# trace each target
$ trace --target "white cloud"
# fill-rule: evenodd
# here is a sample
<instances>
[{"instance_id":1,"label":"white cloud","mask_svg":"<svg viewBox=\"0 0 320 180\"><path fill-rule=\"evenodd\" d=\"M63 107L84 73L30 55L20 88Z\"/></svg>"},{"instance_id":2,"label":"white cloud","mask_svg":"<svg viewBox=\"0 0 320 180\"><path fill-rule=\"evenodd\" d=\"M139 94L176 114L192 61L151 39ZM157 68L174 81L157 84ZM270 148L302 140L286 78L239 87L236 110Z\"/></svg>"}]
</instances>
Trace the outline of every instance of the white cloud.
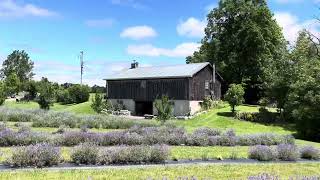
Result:
<instances>
[{"instance_id":1,"label":"white cloud","mask_svg":"<svg viewBox=\"0 0 320 180\"><path fill-rule=\"evenodd\" d=\"M284 37L287 38L285 39L291 43L289 44L294 44L298 36L299 31L306 29L312 33L316 35L320 34L319 33L319 23L314 20L312 20L300 21L298 17L290 13L284 12L278 12L276 13L275 14L275 18L279 24L283 29Z\"/></svg>"},{"instance_id":2,"label":"white cloud","mask_svg":"<svg viewBox=\"0 0 320 180\"><path fill-rule=\"evenodd\" d=\"M104 18L106 19L94 19L85 21L85 24L90 27L111 27L114 23L114 19L108 18Z\"/></svg>"},{"instance_id":3,"label":"white cloud","mask_svg":"<svg viewBox=\"0 0 320 180\"><path fill-rule=\"evenodd\" d=\"M36 5L30 4L24 4L24 5L16 3L14 0L0 0L0 17L4 17L9 18L14 17L14 18L30 16L39 17L48 17L55 16L59 15L57 13L44 8L38 7Z\"/></svg>"},{"instance_id":4,"label":"white cloud","mask_svg":"<svg viewBox=\"0 0 320 180\"><path fill-rule=\"evenodd\" d=\"M182 36L193 37L201 38L204 37L204 30L206 26L206 22L205 20L201 21L193 17L190 17L190 18L183 22L180 22L178 26L177 25L177 30L178 34Z\"/></svg>"},{"instance_id":5,"label":"white cloud","mask_svg":"<svg viewBox=\"0 0 320 180\"><path fill-rule=\"evenodd\" d=\"M154 46L150 44L134 45L129 45L127 49L127 53L131 55L147 56L151 56L155 57L158 56L177 57L185 57L193 54L193 52L199 49L200 45L201 44L195 43L183 43L178 45L173 49L159 48Z\"/></svg>"},{"instance_id":6,"label":"white cloud","mask_svg":"<svg viewBox=\"0 0 320 180\"><path fill-rule=\"evenodd\" d=\"M156 37L157 35L157 33L152 27L144 25L142 26L137 26L126 28L120 35L120 37L124 38L128 38L136 40L139 40L147 38Z\"/></svg>"}]
</instances>

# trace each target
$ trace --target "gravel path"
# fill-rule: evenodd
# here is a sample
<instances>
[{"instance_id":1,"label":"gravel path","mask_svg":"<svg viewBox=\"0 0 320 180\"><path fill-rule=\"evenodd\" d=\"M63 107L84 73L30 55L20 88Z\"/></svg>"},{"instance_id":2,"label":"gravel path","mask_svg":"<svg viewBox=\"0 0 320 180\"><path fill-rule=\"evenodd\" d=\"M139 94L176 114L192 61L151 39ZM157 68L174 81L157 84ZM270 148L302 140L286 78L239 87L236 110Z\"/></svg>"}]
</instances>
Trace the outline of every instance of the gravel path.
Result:
<instances>
[{"instance_id":1,"label":"gravel path","mask_svg":"<svg viewBox=\"0 0 320 180\"><path fill-rule=\"evenodd\" d=\"M53 167L41 168L42 171L43 170L50 170L54 171L67 170L93 170L114 169L119 169L140 168L161 167L169 167L186 166L199 165L203 166L216 164L219 165L223 164L227 165L238 164L261 164L282 163L320 163L320 161L303 160L295 161L297 162L283 161L279 161L263 162L254 160L246 159L243 159L239 160L210 160L206 161L198 160L192 160L168 161L164 164L152 164L130 165L107 165L103 166L89 165L80 165L78 166L74 164L70 163L66 163ZM0 172L3 171L27 171L40 170L41 169L36 168L12 168L8 166L2 165L0 165Z\"/></svg>"}]
</instances>

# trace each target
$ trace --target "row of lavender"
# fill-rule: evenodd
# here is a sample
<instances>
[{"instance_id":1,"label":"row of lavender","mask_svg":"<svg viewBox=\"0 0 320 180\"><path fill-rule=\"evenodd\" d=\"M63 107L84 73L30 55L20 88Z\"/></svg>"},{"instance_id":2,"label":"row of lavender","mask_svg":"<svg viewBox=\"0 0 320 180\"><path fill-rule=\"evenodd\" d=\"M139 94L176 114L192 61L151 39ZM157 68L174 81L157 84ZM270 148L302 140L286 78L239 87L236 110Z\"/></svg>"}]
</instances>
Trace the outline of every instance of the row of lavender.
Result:
<instances>
[{"instance_id":1,"label":"row of lavender","mask_svg":"<svg viewBox=\"0 0 320 180\"><path fill-rule=\"evenodd\" d=\"M261 161L272 161L276 160L289 161L295 161L299 159L300 158L314 160L319 160L320 158L320 150L311 146L307 146L300 148L299 149L296 145L290 144L281 144L275 147L260 145L254 146L250 148L249 153L249 158L254 159Z\"/></svg>"},{"instance_id":2,"label":"row of lavender","mask_svg":"<svg viewBox=\"0 0 320 180\"><path fill-rule=\"evenodd\" d=\"M163 163L168 159L170 151L168 145L157 145L149 146L145 145L131 146L119 146L103 148L91 143L83 143L71 149L71 162L77 164L107 165L114 164L130 164L153 163ZM38 167L53 166L58 164L64 162L62 157L60 148L46 143L18 147L14 147L12 156L6 161L7 164L14 167L30 167L28 166ZM261 161L273 161L277 160L288 161L295 161L300 158L313 160L317 160L320 158L320 154L319 150L312 147L306 147L299 149L294 145L288 144L281 144L276 147L263 146L261 145L251 147L249 151L249 158Z\"/></svg>"},{"instance_id":3,"label":"row of lavender","mask_svg":"<svg viewBox=\"0 0 320 180\"><path fill-rule=\"evenodd\" d=\"M167 126L157 127L140 127L136 126L126 130L103 133L94 133L83 131L69 131L51 134L30 131L30 128L22 127L19 131L15 131L2 125L0 128L0 146L7 146L28 145L38 143L45 142L61 146L73 146L87 142L91 142L101 146L130 145L151 145L158 144L177 145L200 146L237 146L267 145L290 144L294 144L295 139L291 135L264 134L242 135L236 135L232 129L222 132L218 129L202 128L195 130L192 134L188 134L185 130L186 129Z\"/></svg>"},{"instance_id":4,"label":"row of lavender","mask_svg":"<svg viewBox=\"0 0 320 180\"><path fill-rule=\"evenodd\" d=\"M85 143L72 148L71 153L71 162L77 164L77 165L82 164L107 165L110 164L130 164L153 163L159 163L163 162L168 159L169 152L169 148L165 145L143 146L123 146L104 148L99 148L95 144ZM13 153L12 156L7 159L5 163L6 164L13 167L48 167L52 166L57 165L64 162L62 156L60 147L57 147L51 144L43 143L33 145L16 147L12 149Z\"/></svg>"},{"instance_id":5,"label":"row of lavender","mask_svg":"<svg viewBox=\"0 0 320 180\"><path fill-rule=\"evenodd\" d=\"M15 109L0 107L0 121L5 122L32 122L32 127L52 127L59 128L60 126L64 126L72 128L81 127L93 128L112 129L126 129L137 125L145 127L159 126L160 124L158 122L150 120L133 120L115 116L97 115L84 115L80 116L72 113L66 112L61 112L38 110Z\"/></svg>"}]
</instances>

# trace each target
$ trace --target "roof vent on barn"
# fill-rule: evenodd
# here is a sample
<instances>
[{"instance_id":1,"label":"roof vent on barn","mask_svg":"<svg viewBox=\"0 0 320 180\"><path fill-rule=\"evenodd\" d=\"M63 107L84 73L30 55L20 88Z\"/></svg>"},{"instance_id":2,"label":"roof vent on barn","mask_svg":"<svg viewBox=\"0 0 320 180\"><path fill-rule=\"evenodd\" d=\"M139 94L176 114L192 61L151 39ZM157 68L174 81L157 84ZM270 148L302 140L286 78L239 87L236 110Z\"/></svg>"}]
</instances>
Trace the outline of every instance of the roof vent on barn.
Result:
<instances>
[{"instance_id":1,"label":"roof vent on barn","mask_svg":"<svg viewBox=\"0 0 320 180\"><path fill-rule=\"evenodd\" d=\"M133 69L138 68L139 63L137 62L135 61L137 60L133 60L133 63L131 63L131 68L129 69Z\"/></svg>"}]
</instances>

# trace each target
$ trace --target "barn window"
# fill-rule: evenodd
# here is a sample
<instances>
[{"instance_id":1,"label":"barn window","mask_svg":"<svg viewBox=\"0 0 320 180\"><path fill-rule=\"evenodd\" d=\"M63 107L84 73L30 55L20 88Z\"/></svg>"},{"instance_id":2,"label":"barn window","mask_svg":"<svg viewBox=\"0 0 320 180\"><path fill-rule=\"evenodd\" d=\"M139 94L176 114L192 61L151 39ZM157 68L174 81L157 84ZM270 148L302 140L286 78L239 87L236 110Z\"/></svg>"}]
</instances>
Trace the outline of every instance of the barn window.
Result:
<instances>
[{"instance_id":1,"label":"barn window","mask_svg":"<svg viewBox=\"0 0 320 180\"><path fill-rule=\"evenodd\" d=\"M209 90L209 87L210 83L207 79L205 82L205 89L208 90Z\"/></svg>"},{"instance_id":2,"label":"barn window","mask_svg":"<svg viewBox=\"0 0 320 180\"><path fill-rule=\"evenodd\" d=\"M143 80L141 82L141 88L146 88L146 82L147 81Z\"/></svg>"}]
</instances>

